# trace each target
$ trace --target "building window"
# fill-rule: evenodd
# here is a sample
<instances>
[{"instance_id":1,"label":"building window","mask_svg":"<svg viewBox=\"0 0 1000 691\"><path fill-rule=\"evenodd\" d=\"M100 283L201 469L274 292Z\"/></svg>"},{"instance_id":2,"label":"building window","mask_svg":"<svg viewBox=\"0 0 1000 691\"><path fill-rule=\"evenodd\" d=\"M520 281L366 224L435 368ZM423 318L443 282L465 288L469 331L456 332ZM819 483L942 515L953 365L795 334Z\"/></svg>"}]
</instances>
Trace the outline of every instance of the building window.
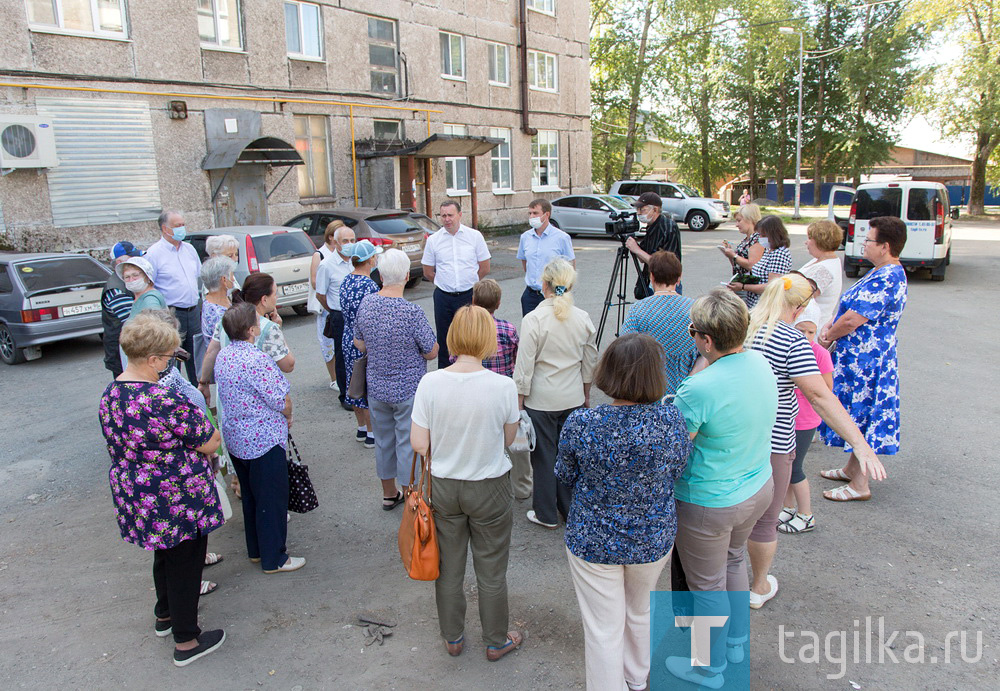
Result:
<instances>
[{"instance_id":1,"label":"building window","mask_svg":"<svg viewBox=\"0 0 1000 691\"><path fill-rule=\"evenodd\" d=\"M399 83L398 46L396 23L392 21L373 17L368 17L368 24L370 73L370 87L372 92L388 94L398 94Z\"/></svg>"},{"instance_id":2,"label":"building window","mask_svg":"<svg viewBox=\"0 0 1000 691\"><path fill-rule=\"evenodd\" d=\"M311 115L294 115L295 145L306 165L297 166L300 198L331 196L332 192L330 172L328 139L325 116Z\"/></svg>"},{"instance_id":3,"label":"building window","mask_svg":"<svg viewBox=\"0 0 1000 691\"><path fill-rule=\"evenodd\" d=\"M556 56L551 54L528 50L527 55L527 70L529 87L536 90L555 92L557 88Z\"/></svg>"},{"instance_id":4,"label":"building window","mask_svg":"<svg viewBox=\"0 0 1000 691\"><path fill-rule=\"evenodd\" d=\"M491 85L505 86L509 86L510 82L509 77L509 50L507 45L502 44L488 43L489 69L489 81Z\"/></svg>"},{"instance_id":5,"label":"building window","mask_svg":"<svg viewBox=\"0 0 1000 691\"><path fill-rule=\"evenodd\" d=\"M526 5L528 9L547 14L554 15L555 13L555 0L526 0Z\"/></svg>"},{"instance_id":6,"label":"building window","mask_svg":"<svg viewBox=\"0 0 1000 691\"><path fill-rule=\"evenodd\" d=\"M402 132L401 121L397 120L374 120L374 139L384 141L402 141Z\"/></svg>"},{"instance_id":7,"label":"building window","mask_svg":"<svg viewBox=\"0 0 1000 691\"><path fill-rule=\"evenodd\" d=\"M29 24L36 29L54 29L69 33L120 38L127 38L125 19L124 0L27 0L27 9Z\"/></svg>"},{"instance_id":8,"label":"building window","mask_svg":"<svg viewBox=\"0 0 1000 691\"><path fill-rule=\"evenodd\" d=\"M441 32L440 37L441 61L441 75L446 78L465 80L465 45L464 36L456 34Z\"/></svg>"},{"instance_id":9,"label":"building window","mask_svg":"<svg viewBox=\"0 0 1000 691\"><path fill-rule=\"evenodd\" d=\"M490 128L489 137L501 139L505 142L499 145L491 151L492 186L494 191L509 191L513 190L512 179L511 156L511 130L507 128Z\"/></svg>"},{"instance_id":10,"label":"building window","mask_svg":"<svg viewBox=\"0 0 1000 691\"><path fill-rule=\"evenodd\" d=\"M445 157L447 195L452 196L458 196L468 194L470 189L469 172L469 162L467 157ZM466 125L444 124L444 134L449 135L466 136L467 130Z\"/></svg>"},{"instance_id":11,"label":"building window","mask_svg":"<svg viewBox=\"0 0 1000 691\"><path fill-rule=\"evenodd\" d=\"M643 153L641 149L635 151L635 162L640 164L642 163Z\"/></svg>"},{"instance_id":12,"label":"building window","mask_svg":"<svg viewBox=\"0 0 1000 691\"><path fill-rule=\"evenodd\" d=\"M662 153L661 152L660 157L661 162L665 162L664 163L668 161L668 157L666 153Z\"/></svg>"},{"instance_id":13,"label":"building window","mask_svg":"<svg viewBox=\"0 0 1000 691\"><path fill-rule=\"evenodd\" d=\"M239 0L199 0L197 9L199 32L202 45L215 48L242 49Z\"/></svg>"},{"instance_id":14,"label":"building window","mask_svg":"<svg viewBox=\"0 0 1000 691\"><path fill-rule=\"evenodd\" d=\"M543 189L558 189L559 179L558 132L550 130L540 130L532 139L532 185L533 191L539 191Z\"/></svg>"},{"instance_id":15,"label":"building window","mask_svg":"<svg viewBox=\"0 0 1000 691\"><path fill-rule=\"evenodd\" d=\"M286 25L286 34L287 54L292 57L310 59L322 59L322 38L321 13L319 5L310 3L286 0L284 4Z\"/></svg>"}]
</instances>

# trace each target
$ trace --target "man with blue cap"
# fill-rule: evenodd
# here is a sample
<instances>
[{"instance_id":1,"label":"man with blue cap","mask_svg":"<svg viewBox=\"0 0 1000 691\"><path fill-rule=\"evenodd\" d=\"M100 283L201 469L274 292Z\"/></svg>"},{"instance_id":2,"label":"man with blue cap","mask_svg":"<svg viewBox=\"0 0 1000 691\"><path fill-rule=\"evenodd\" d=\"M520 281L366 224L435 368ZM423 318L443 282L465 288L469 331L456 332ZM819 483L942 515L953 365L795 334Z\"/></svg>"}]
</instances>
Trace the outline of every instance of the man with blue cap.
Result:
<instances>
[{"instance_id":1,"label":"man with blue cap","mask_svg":"<svg viewBox=\"0 0 1000 691\"><path fill-rule=\"evenodd\" d=\"M116 379L123 371L119 347L119 338L123 322L128 318L134 299L133 294L128 291L117 272L113 271L109 277L101 296L102 322L104 330L103 341L105 353L104 364ZM111 250L111 265L113 269L128 258L141 256L142 252L131 243L124 241L115 244Z\"/></svg>"}]
</instances>

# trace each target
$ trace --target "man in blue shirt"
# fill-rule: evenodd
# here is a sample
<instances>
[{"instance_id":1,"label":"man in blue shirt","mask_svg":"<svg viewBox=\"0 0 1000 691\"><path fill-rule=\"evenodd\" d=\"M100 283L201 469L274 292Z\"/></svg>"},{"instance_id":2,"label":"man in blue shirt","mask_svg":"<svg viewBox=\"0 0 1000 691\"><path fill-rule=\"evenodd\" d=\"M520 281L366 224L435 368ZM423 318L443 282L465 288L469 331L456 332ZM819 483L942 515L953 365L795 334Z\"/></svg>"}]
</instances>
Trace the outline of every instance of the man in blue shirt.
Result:
<instances>
[{"instance_id":1,"label":"man in blue shirt","mask_svg":"<svg viewBox=\"0 0 1000 691\"><path fill-rule=\"evenodd\" d=\"M546 199L536 199L529 204L528 218L531 228L520 235L517 258L521 260L525 275L526 287L521 297L522 317L534 310L544 299L541 290L541 275L546 264L556 257L564 257L575 267L575 256L570 235L550 224L552 206Z\"/></svg>"}]
</instances>

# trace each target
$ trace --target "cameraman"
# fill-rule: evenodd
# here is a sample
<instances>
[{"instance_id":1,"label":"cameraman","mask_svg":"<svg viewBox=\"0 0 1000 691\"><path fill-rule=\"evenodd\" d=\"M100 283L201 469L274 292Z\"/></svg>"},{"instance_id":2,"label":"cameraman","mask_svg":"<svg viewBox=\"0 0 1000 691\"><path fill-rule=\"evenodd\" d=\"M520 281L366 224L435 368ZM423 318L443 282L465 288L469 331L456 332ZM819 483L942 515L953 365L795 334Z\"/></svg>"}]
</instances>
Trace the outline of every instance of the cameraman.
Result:
<instances>
[{"instance_id":1,"label":"cameraman","mask_svg":"<svg viewBox=\"0 0 1000 691\"><path fill-rule=\"evenodd\" d=\"M662 198L652 191L641 194L633 205L637 208L638 220L646 223L646 234L640 243L633 237L628 238L626 246L644 265L635 290L635 298L641 299L651 294L648 263L652 254L662 250L673 252L680 261L681 257L681 244L679 227L673 219L664 217L662 213ZM676 289L681 295L681 286L679 282Z\"/></svg>"}]
</instances>

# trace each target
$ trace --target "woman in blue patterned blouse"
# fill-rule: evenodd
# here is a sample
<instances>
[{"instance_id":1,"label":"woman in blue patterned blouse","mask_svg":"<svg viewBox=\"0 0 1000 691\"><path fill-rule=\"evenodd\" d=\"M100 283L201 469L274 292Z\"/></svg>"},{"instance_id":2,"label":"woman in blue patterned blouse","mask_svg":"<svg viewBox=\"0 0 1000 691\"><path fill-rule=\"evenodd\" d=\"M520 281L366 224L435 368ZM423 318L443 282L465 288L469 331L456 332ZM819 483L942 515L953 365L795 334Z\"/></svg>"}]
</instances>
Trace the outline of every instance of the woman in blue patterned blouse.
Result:
<instances>
[{"instance_id":1,"label":"woman in blue patterned blouse","mask_svg":"<svg viewBox=\"0 0 1000 691\"><path fill-rule=\"evenodd\" d=\"M570 569L582 614L585 636L587 689L621 689L623 679L630 689L644 689L650 666L649 597L668 558L677 528L673 484L684 470L691 444L681 412L672 405L658 405L666 387L662 348L650 335L634 333L623 335L609 346L596 369L594 383L614 400L612 404L574 411L566 421L560 439L555 475L573 490L565 536Z\"/></svg>"}]
</instances>

